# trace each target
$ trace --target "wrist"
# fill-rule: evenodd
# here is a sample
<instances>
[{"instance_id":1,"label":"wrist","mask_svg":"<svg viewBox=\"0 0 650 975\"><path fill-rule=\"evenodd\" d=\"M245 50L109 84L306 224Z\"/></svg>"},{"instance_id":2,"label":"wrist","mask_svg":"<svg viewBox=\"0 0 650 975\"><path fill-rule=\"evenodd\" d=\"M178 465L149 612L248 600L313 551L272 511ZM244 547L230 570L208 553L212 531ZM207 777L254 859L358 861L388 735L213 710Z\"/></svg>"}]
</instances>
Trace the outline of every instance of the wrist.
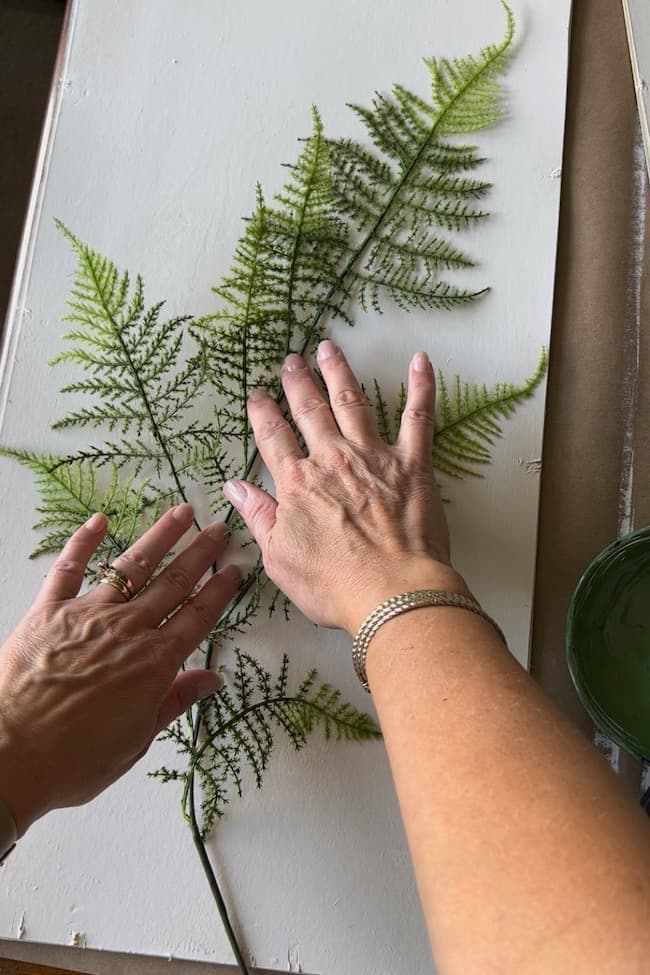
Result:
<instances>
[{"instance_id":1,"label":"wrist","mask_svg":"<svg viewBox=\"0 0 650 975\"><path fill-rule=\"evenodd\" d=\"M11 815L15 823L18 837L22 837L28 829L46 810L39 801L35 787L34 777L30 772L26 762L17 755L15 750L10 747L6 742L0 742L0 800Z\"/></svg>"},{"instance_id":2,"label":"wrist","mask_svg":"<svg viewBox=\"0 0 650 975\"><path fill-rule=\"evenodd\" d=\"M474 598L463 578L451 565L427 558L418 557L398 562L377 572L372 572L362 587L349 588L351 595L346 610L344 627L351 636L355 636L361 624L371 612L388 598L405 592L426 589L434 589L457 593Z\"/></svg>"}]
</instances>

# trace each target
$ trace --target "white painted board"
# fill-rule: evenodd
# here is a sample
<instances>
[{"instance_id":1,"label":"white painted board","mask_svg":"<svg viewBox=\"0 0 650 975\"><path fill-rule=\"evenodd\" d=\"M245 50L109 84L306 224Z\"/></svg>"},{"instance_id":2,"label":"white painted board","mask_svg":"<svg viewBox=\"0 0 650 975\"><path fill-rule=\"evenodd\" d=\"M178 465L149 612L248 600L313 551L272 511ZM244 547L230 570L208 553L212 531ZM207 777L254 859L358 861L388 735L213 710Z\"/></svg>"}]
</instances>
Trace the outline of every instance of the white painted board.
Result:
<instances>
[{"instance_id":1,"label":"white painted board","mask_svg":"<svg viewBox=\"0 0 650 975\"><path fill-rule=\"evenodd\" d=\"M650 9L647 0L623 0L623 5L631 57L633 75L639 110L640 120L648 170L650 176Z\"/></svg>"},{"instance_id":2,"label":"white painted board","mask_svg":"<svg viewBox=\"0 0 650 975\"><path fill-rule=\"evenodd\" d=\"M396 80L426 95L427 77L420 58L434 54L463 55L503 36L502 7L479 0L330 0L326 3L251 0L238 4L166 0L78 0L73 4L42 163L9 324L1 389L1 442L56 451L80 445L77 433L50 433L49 422L64 411L64 370L53 374L46 362L59 349L60 316L74 265L52 221L59 216L82 238L144 278L150 301L166 295L169 311L203 313L215 308L209 288L227 267L245 215L252 209L254 181L261 180L269 196L285 178L279 163L296 158L296 138L309 132L311 102L317 103L329 132L359 136L361 131L345 102L364 102ZM313 743L299 755L280 746L262 794L252 789L232 806L210 847L240 931L259 966L334 975L387 975L430 971L428 948L384 751L380 744L355 747ZM570 0L517 0L518 42L507 80L509 110L506 120L476 138L489 161L481 174L495 182L488 205L495 216L464 244L482 262L470 280L493 291L473 307L454 313L365 315L351 332L338 324L334 332L360 374L396 387L414 350L424 347L445 371L481 381L521 380L534 369L541 346L549 343L562 152ZM13 937L23 914L26 939L62 944L82 932L89 946L225 962L231 958L172 788L145 778L167 753L158 745L121 782L84 809L57 812L34 826L4 867L0 889L0 935ZM447 488L455 561L489 612L499 619L519 660L527 660L534 569L543 417L543 391L510 423L486 478ZM3 517L0 584L11 597L0 609L3 634L28 606L46 567L22 558L30 549L35 494L29 474L2 460L0 482ZM279 620L262 624L240 643L271 664L287 649L299 674L313 665L359 706L370 705L351 671L348 639L297 621L290 628Z\"/></svg>"}]
</instances>

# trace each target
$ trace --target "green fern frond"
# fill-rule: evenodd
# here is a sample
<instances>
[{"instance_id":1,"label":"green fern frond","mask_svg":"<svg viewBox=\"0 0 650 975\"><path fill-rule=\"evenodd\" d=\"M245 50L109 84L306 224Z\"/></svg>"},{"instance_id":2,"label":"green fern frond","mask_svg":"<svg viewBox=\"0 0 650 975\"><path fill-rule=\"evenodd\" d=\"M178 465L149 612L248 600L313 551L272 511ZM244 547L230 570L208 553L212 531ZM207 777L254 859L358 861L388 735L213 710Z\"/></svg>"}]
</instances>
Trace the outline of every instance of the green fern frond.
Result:
<instances>
[{"instance_id":1,"label":"green fern frond","mask_svg":"<svg viewBox=\"0 0 650 975\"><path fill-rule=\"evenodd\" d=\"M288 657L284 656L278 673L275 677L255 659L237 650L230 685L214 696L201 703L200 708L205 734L204 740L195 746L191 734L179 719L161 737L172 740L179 753L188 753L189 765L187 770L163 768L152 774L164 781L183 781L183 801L186 805L189 776L193 772L201 785L201 829L204 837L223 814L231 793L242 794L245 774L250 774L260 788L275 744L274 733L282 730L296 750L302 748L314 732L320 728L326 738L357 742L380 738L381 734L371 717L341 700L340 692L327 684L317 684L317 671L311 671L293 695L288 690L289 672Z\"/></svg>"},{"instance_id":2,"label":"green fern frond","mask_svg":"<svg viewBox=\"0 0 650 975\"><path fill-rule=\"evenodd\" d=\"M547 368L547 352L543 350L536 368L532 375L519 386L508 383L498 383L490 389L484 385L464 382L457 376L450 388L442 373L438 372L437 395L437 416L433 447L433 462L436 469L452 477L481 476L480 467L490 462L491 456L490 448L502 434L502 421L512 415L517 407L532 395L544 378Z\"/></svg>"},{"instance_id":3,"label":"green fern frond","mask_svg":"<svg viewBox=\"0 0 650 975\"><path fill-rule=\"evenodd\" d=\"M256 191L256 207L236 248L231 269L214 291L224 304L215 314L202 319L198 324L206 332L216 390L223 399L222 418L230 422L230 436L241 443L245 468L250 438L245 408L249 390L261 386L276 394L279 388L275 370L297 342L301 350L319 338L313 323L324 311L344 314L333 298L338 280L338 268L347 251L347 228L334 206L328 151L319 114L314 107L312 111L313 128L295 165L290 166L291 176L270 207L266 204L260 186Z\"/></svg>"},{"instance_id":4,"label":"green fern frond","mask_svg":"<svg viewBox=\"0 0 650 975\"><path fill-rule=\"evenodd\" d=\"M57 225L72 247L78 262L65 320L75 326L62 337L69 346L51 363L72 362L84 369L84 378L64 386L62 392L87 395L90 399L90 405L72 411L52 425L56 429L75 427L101 428L130 435L124 440L107 443L96 452L97 460L120 467L130 463L137 474L149 459L159 476L163 465L182 495L183 490L169 447L171 438L183 437L190 443L197 427L188 417L206 384L207 362L205 347L196 341L190 357L183 356L191 319L185 316L161 321L162 302L145 309L143 284L140 276L131 290L128 273L120 273L111 261L91 249L57 220Z\"/></svg>"},{"instance_id":5,"label":"green fern frond","mask_svg":"<svg viewBox=\"0 0 650 975\"><path fill-rule=\"evenodd\" d=\"M144 528L146 520L143 513L153 503L146 496L149 485L144 481L135 486L132 479L120 483L117 468L112 464L108 476L99 484L92 461L79 461L70 463L64 458L0 446L0 454L13 459L33 472L41 500L36 510L40 517L33 527L36 531L45 532L29 558L35 558L43 554L58 553L72 533L95 512L100 511L107 515L109 522L108 531L97 553L98 561L104 558L111 560L128 547ZM155 520L155 510L149 520Z\"/></svg>"},{"instance_id":6,"label":"green fern frond","mask_svg":"<svg viewBox=\"0 0 650 975\"><path fill-rule=\"evenodd\" d=\"M486 211L476 205L491 184L465 175L483 162L473 146L456 146L445 140L452 135L476 131L496 121L500 115L502 98L499 82L514 35L514 19L510 8L503 2L507 20L503 41L483 48L478 55L452 60L425 60L432 84L430 102L397 84L390 95L376 94L371 107L351 106L364 125L381 158L351 138L329 141L334 187L341 210L361 237L341 276L340 289L348 298L358 296L378 309L383 292L403 307L450 308L479 297L486 289L466 290L438 280L440 270L471 267L474 262L455 245L440 236L440 230L463 231L487 217ZM406 276L407 287L396 286Z\"/></svg>"}]
</instances>

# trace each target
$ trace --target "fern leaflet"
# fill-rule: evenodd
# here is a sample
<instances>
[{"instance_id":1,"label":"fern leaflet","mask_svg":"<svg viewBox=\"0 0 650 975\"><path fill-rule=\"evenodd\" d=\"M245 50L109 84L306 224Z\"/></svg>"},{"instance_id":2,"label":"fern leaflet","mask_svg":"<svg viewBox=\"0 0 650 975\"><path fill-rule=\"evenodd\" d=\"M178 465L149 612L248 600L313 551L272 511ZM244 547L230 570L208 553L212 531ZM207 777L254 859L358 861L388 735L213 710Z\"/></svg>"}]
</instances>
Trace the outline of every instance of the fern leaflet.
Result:
<instances>
[{"instance_id":1,"label":"fern leaflet","mask_svg":"<svg viewBox=\"0 0 650 975\"><path fill-rule=\"evenodd\" d=\"M162 735L174 743L179 754L187 754L188 764L186 769L162 768L151 774L166 781L181 781L184 786L182 798L184 812L187 817L188 790L192 772L201 786L201 831L205 836L224 812L232 791L241 796L247 772L260 789L274 746L274 731L284 732L295 749L301 749L316 730L321 730L325 738L357 742L380 738L381 733L372 719L341 699L340 692L326 683L317 683L317 671L311 671L294 693L289 690L289 658L284 654L279 672L275 677L255 659L236 650L230 686L201 703L200 709L204 730L203 740L195 744L191 732L180 718Z\"/></svg>"}]
</instances>

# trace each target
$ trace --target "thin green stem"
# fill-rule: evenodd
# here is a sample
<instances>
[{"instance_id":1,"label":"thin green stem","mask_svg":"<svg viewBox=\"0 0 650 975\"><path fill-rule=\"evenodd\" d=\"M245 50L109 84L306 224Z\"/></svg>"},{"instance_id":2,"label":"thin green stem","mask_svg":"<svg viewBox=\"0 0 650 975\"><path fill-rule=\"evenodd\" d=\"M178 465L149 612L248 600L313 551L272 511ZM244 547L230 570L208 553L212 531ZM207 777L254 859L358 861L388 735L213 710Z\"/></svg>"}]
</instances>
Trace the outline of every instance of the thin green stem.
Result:
<instances>
[{"instance_id":1,"label":"thin green stem","mask_svg":"<svg viewBox=\"0 0 650 975\"><path fill-rule=\"evenodd\" d=\"M215 902L227 937L234 955L240 975L250 975L250 971L243 955L229 917L228 911L202 837L196 814L194 794L194 770L190 774L191 782L189 791L190 823L194 844L196 849L213 898Z\"/></svg>"}]
</instances>

